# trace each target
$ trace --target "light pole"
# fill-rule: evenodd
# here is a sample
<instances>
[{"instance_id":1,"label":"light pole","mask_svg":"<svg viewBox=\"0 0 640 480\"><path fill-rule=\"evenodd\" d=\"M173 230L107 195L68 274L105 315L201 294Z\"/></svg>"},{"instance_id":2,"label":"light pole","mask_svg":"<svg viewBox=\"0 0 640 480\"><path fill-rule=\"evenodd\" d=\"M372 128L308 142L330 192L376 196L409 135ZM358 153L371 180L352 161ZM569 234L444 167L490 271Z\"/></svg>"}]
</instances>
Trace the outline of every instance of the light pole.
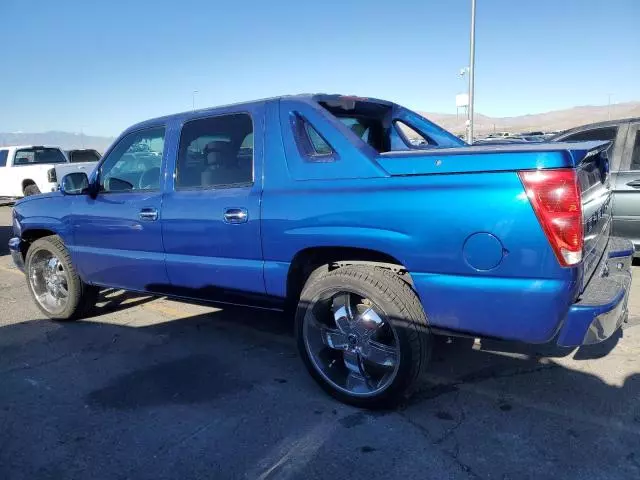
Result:
<instances>
[{"instance_id":1,"label":"light pole","mask_svg":"<svg viewBox=\"0 0 640 480\"><path fill-rule=\"evenodd\" d=\"M198 90L193 90L192 95L192 110L195 110L195 95L199 93Z\"/></svg>"},{"instance_id":2,"label":"light pole","mask_svg":"<svg viewBox=\"0 0 640 480\"><path fill-rule=\"evenodd\" d=\"M468 124L467 141L469 144L473 144L474 130L474 92L475 58L475 28L476 6L476 0L471 0L471 19L470 42L469 80L469 90Z\"/></svg>"},{"instance_id":3,"label":"light pole","mask_svg":"<svg viewBox=\"0 0 640 480\"><path fill-rule=\"evenodd\" d=\"M458 107L461 106L464 108L464 113L467 118L468 123L468 114L469 98L468 83L467 79L467 86L466 93L458 96L456 96L456 104L457 116L458 114ZM468 75L469 71L469 67L465 67L460 70L459 74L460 78L464 81L465 79L465 75ZM466 126L465 135L468 128L468 125L466 123ZM460 98L460 101L457 99Z\"/></svg>"}]
</instances>

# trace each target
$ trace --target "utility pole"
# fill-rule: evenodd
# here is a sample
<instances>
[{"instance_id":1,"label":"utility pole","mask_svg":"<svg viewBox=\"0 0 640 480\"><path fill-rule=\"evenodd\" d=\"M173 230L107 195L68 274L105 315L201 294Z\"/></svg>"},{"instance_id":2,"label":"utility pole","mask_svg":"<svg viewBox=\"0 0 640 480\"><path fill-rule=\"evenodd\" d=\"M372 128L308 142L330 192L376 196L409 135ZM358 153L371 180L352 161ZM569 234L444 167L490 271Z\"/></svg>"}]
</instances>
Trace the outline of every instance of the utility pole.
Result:
<instances>
[{"instance_id":1,"label":"utility pole","mask_svg":"<svg viewBox=\"0 0 640 480\"><path fill-rule=\"evenodd\" d=\"M467 79L467 90L465 94L457 95L456 98L456 119L458 119L458 110L461 105L464 112L465 117L467 117L467 123L468 121L468 114L469 98L468 83ZM460 78L464 81L465 79L465 75L469 75L469 67L465 67L460 70L459 74Z\"/></svg>"},{"instance_id":2,"label":"utility pole","mask_svg":"<svg viewBox=\"0 0 640 480\"><path fill-rule=\"evenodd\" d=\"M469 82L469 90L468 124L467 141L469 144L473 144L474 130L474 105L475 61L475 29L476 7L476 0L471 0L471 19L470 42Z\"/></svg>"}]
</instances>

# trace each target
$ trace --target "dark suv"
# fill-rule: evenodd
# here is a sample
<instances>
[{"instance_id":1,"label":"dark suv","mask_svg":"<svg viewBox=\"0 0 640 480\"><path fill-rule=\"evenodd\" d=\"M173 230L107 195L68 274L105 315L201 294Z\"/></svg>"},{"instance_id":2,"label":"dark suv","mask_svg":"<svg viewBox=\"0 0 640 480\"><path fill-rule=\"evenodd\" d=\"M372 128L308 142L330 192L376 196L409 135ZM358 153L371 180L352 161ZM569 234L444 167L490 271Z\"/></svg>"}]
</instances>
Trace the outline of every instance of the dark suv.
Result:
<instances>
[{"instance_id":1,"label":"dark suv","mask_svg":"<svg viewBox=\"0 0 640 480\"><path fill-rule=\"evenodd\" d=\"M608 152L610 161L611 183L614 193L613 216L613 228L612 235L631 239L634 245L636 257L640 256L640 117L595 123L574 128L566 131L550 139L555 142L599 140L606 140L612 142Z\"/></svg>"},{"instance_id":2,"label":"dark suv","mask_svg":"<svg viewBox=\"0 0 640 480\"><path fill-rule=\"evenodd\" d=\"M100 160L101 154L93 149L74 149L70 150L67 150L64 152L68 159L70 163L92 162L96 162Z\"/></svg>"}]
</instances>

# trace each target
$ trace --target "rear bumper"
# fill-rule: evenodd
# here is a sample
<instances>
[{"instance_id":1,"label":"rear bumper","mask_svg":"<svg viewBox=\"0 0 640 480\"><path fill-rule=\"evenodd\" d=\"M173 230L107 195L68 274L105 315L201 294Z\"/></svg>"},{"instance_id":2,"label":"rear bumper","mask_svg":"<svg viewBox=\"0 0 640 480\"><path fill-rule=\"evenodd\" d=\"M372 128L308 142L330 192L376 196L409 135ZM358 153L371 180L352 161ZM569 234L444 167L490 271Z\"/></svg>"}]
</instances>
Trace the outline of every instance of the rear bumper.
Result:
<instances>
[{"instance_id":1,"label":"rear bumper","mask_svg":"<svg viewBox=\"0 0 640 480\"><path fill-rule=\"evenodd\" d=\"M611 237L601 263L579 298L571 307L557 337L557 345L570 347L598 343L605 340L615 333L628 319L627 303L632 281L631 265L634 254L634 246L631 241L615 237Z\"/></svg>"},{"instance_id":2,"label":"rear bumper","mask_svg":"<svg viewBox=\"0 0 640 480\"><path fill-rule=\"evenodd\" d=\"M22 254L22 248L21 250L22 243L21 238L15 237L10 239L8 246L14 263L17 268L24 273L24 262Z\"/></svg>"}]
</instances>

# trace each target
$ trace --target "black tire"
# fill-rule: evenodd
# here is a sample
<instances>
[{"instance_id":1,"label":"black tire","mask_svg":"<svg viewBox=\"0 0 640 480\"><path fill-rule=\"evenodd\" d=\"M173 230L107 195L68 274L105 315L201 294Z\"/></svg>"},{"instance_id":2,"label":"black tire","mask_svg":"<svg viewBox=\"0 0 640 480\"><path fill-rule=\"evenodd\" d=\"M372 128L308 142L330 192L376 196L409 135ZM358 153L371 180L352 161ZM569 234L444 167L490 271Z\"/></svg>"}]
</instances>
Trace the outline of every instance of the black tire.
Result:
<instances>
[{"instance_id":1,"label":"black tire","mask_svg":"<svg viewBox=\"0 0 640 480\"><path fill-rule=\"evenodd\" d=\"M86 284L81 280L74 267L69 254L60 237L56 235L41 238L32 243L27 252L25 260L25 269L29 290L38 308L48 317L55 320L75 320L86 316L95 305L97 300L99 288ZM35 255L42 250L49 252L56 256L62 264L67 274L67 282L68 300L64 309L60 312L51 313L44 308L37 299L29 272L31 272L31 264Z\"/></svg>"},{"instance_id":2,"label":"black tire","mask_svg":"<svg viewBox=\"0 0 640 480\"><path fill-rule=\"evenodd\" d=\"M24 189L24 195L25 197L39 194L41 193L37 185L33 184L28 184Z\"/></svg>"},{"instance_id":3,"label":"black tire","mask_svg":"<svg viewBox=\"0 0 640 480\"><path fill-rule=\"evenodd\" d=\"M351 265L331 271L326 270L309 277L302 291L295 318L296 338L298 349L305 365L311 375L325 391L342 402L362 408L388 408L396 405L410 396L420 376L428 364L432 348L432 336L429 332L426 316L419 300L411 286L397 275L388 270L368 265ZM351 292L369 299L376 305L382 309L397 335L400 351L400 358L396 376L386 389L379 393L368 397L355 396L337 388L328 381L317 369L307 350L303 330L306 313L309 305L323 293L337 289Z\"/></svg>"}]
</instances>

